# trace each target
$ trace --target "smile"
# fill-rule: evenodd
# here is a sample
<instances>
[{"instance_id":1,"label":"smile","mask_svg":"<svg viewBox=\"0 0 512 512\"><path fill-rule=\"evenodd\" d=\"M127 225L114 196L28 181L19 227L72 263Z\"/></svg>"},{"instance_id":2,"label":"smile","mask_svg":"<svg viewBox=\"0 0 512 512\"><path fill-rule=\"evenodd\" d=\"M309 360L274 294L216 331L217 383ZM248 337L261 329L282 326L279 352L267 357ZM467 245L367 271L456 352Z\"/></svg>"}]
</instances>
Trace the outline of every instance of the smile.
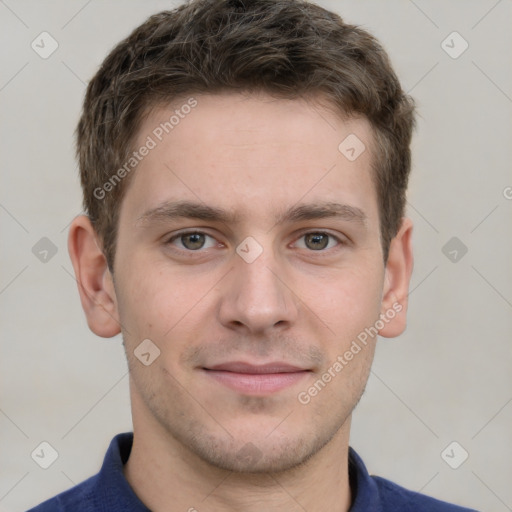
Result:
<instances>
[{"instance_id":1,"label":"smile","mask_svg":"<svg viewBox=\"0 0 512 512\"><path fill-rule=\"evenodd\" d=\"M232 362L213 366L202 369L205 374L219 383L239 393L256 396L272 394L296 384L304 378L311 371L284 363L276 362L263 365L254 365L242 362Z\"/></svg>"}]
</instances>

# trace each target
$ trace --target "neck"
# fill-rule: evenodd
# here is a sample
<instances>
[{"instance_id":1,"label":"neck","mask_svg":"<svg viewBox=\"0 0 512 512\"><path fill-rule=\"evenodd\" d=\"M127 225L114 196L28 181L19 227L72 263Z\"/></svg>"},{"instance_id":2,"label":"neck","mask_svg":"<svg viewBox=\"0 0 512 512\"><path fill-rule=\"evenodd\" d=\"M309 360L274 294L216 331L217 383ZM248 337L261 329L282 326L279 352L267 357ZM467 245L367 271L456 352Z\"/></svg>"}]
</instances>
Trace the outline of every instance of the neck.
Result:
<instances>
[{"instance_id":1,"label":"neck","mask_svg":"<svg viewBox=\"0 0 512 512\"><path fill-rule=\"evenodd\" d=\"M134 415L134 440L129 459L124 468L124 474L136 494L147 507L154 512L167 512L171 510L180 510L192 512L230 512L242 510L246 512L275 511L299 511L318 512L328 510L335 512L345 512L349 510L351 501L348 468L348 441L350 417L329 443L306 462L285 472L260 474L231 472L211 465L174 439L151 415Z\"/></svg>"}]
</instances>

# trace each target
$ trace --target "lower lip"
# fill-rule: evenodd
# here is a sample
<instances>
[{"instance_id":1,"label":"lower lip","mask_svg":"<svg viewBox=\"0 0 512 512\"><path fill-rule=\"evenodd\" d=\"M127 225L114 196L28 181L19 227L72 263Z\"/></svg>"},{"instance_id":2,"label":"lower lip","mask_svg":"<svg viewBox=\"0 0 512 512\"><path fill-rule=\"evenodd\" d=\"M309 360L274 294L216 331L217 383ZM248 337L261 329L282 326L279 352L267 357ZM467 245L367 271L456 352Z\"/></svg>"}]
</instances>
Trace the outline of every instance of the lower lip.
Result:
<instances>
[{"instance_id":1,"label":"lower lip","mask_svg":"<svg viewBox=\"0 0 512 512\"><path fill-rule=\"evenodd\" d=\"M209 376L229 388L237 392L250 395L264 395L274 393L296 384L304 378L308 371L303 371L284 373L262 374L256 374L240 373L218 370L202 370Z\"/></svg>"}]
</instances>

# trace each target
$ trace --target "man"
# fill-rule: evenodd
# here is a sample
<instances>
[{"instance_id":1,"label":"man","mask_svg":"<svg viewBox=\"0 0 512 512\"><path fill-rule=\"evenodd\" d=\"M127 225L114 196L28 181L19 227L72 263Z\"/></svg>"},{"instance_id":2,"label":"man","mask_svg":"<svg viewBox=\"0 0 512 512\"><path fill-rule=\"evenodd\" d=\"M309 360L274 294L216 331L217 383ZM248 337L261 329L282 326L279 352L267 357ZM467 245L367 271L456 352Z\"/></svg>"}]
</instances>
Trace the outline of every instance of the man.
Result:
<instances>
[{"instance_id":1,"label":"man","mask_svg":"<svg viewBox=\"0 0 512 512\"><path fill-rule=\"evenodd\" d=\"M32 509L36 511L353 511L468 511L407 490L386 480L370 476L349 442L351 414L366 387L377 336L395 337L405 330L408 288L412 267L411 222L404 217L405 194L410 166L410 142L413 125L413 102L402 90L383 49L367 32L344 23L338 16L307 2L286 0L197 0L149 19L113 50L89 85L76 136L86 215L75 218L70 230L69 247L89 328L100 337L111 337L122 332L130 373L133 433L114 437L99 475Z\"/></svg>"}]
</instances>

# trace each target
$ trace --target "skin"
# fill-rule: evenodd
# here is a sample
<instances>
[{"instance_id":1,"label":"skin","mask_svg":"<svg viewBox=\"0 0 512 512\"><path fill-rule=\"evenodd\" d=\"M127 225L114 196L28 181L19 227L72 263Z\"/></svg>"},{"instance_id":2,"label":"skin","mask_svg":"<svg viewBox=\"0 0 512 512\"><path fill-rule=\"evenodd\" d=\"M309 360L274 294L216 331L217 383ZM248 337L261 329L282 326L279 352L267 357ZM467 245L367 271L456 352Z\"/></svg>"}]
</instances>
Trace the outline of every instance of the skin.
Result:
<instances>
[{"instance_id":1,"label":"skin","mask_svg":"<svg viewBox=\"0 0 512 512\"><path fill-rule=\"evenodd\" d=\"M298 394L310 388L362 332L398 303L402 308L378 333L384 337L395 337L405 329L408 287L412 268L411 223L407 218L392 242L387 263L383 262L376 192L372 178L372 132L366 119L344 119L319 101L273 99L265 95L226 94L196 96L199 105L139 163L122 201L113 274L109 270L98 238L86 216L77 217L70 228L69 247L89 328L99 336L110 337L122 331L129 367L135 444L123 472L136 493L151 510L248 511L349 510L351 499L347 463L351 414L365 388L377 338L373 338L306 404L299 403ZM260 364L276 361L286 362L305 370L293 385L272 393L248 393L236 391L217 381L206 368L232 360ZM155 208L184 201L223 210L226 218L216 219L150 213ZM176 106L166 106L153 110L140 127L137 148L159 123L169 118ZM352 163L338 149L338 144L353 132L368 148ZM161 354L147 367L136 358L133 351L146 338L159 348ZM245 262L235 250L250 235L263 250L252 263ZM344 215L311 216L311 208L328 203L348 205ZM183 239L180 235L188 229L208 235ZM285 214L300 205L303 216ZM189 250L191 240L199 245L204 241L203 249ZM306 233L320 233L320 238L305 237Z\"/></svg>"}]
</instances>

